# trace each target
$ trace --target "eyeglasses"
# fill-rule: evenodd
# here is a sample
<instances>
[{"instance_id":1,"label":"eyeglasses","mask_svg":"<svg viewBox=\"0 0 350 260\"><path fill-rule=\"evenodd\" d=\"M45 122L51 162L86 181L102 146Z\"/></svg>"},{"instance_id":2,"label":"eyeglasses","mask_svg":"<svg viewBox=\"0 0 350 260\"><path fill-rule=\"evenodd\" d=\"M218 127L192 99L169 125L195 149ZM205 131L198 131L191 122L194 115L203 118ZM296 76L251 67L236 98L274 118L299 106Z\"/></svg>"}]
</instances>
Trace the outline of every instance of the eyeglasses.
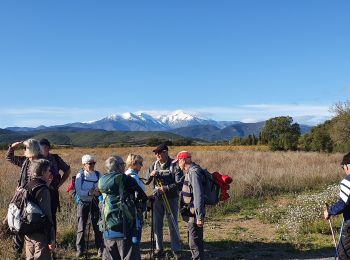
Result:
<instances>
[{"instance_id":1,"label":"eyeglasses","mask_svg":"<svg viewBox=\"0 0 350 260\"><path fill-rule=\"evenodd\" d=\"M87 163L88 165L92 166L96 164L96 162L91 162Z\"/></svg>"},{"instance_id":2,"label":"eyeglasses","mask_svg":"<svg viewBox=\"0 0 350 260\"><path fill-rule=\"evenodd\" d=\"M143 166L143 163L141 162L137 162L138 165Z\"/></svg>"},{"instance_id":3,"label":"eyeglasses","mask_svg":"<svg viewBox=\"0 0 350 260\"><path fill-rule=\"evenodd\" d=\"M155 152L156 155L159 155L168 151L164 150L162 151Z\"/></svg>"}]
</instances>

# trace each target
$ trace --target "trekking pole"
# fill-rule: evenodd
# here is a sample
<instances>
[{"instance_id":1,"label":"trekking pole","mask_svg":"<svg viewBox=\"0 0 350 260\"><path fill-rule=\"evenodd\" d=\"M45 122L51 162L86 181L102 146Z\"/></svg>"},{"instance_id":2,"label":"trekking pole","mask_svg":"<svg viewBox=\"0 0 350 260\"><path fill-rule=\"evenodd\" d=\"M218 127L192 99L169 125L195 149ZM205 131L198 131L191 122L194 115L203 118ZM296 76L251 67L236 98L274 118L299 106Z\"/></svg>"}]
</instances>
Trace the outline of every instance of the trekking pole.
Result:
<instances>
[{"instance_id":1,"label":"trekking pole","mask_svg":"<svg viewBox=\"0 0 350 260\"><path fill-rule=\"evenodd\" d=\"M153 203L153 199L151 202L151 257L153 260L155 248L154 233L154 220Z\"/></svg>"},{"instance_id":2,"label":"trekking pole","mask_svg":"<svg viewBox=\"0 0 350 260\"><path fill-rule=\"evenodd\" d=\"M180 242L181 240L179 230L176 224L175 219L168 200L166 195L164 191L161 195L164 202L167 213L170 217L173 227L179 240ZM156 177L156 185L162 187L163 187L162 183Z\"/></svg>"},{"instance_id":3,"label":"trekking pole","mask_svg":"<svg viewBox=\"0 0 350 260\"><path fill-rule=\"evenodd\" d=\"M338 242L336 249L336 253L334 259L336 260L338 255L338 248L340 244L341 238L342 233L344 225L344 218L343 218L341 226L339 235Z\"/></svg>"},{"instance_id":4,"label":"trekking pole","mask_svg":"<svg viewBox=\"0 0 350 260\"><path fill-rule=\"evenodd\" d=\"M328 222L331 230L333 241L335 248L336 254L335 258L337 255L337 244L336 242L334 233L331 220L332 219L328 218ZM328 205L326 202L325 206L325 210L328 210Z\"/></svg>"}]
</instances>

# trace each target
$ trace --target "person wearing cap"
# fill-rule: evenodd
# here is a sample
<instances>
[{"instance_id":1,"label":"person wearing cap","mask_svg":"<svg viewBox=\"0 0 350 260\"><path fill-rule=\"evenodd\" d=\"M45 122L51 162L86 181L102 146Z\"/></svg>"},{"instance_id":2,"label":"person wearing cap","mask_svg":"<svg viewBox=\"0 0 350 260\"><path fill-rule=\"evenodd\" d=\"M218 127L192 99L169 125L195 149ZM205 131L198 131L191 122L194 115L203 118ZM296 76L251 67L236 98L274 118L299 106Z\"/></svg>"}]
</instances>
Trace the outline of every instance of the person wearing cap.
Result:
<instances>
[{"instance_id":1,"label":"person wearing cap","mask_svg":"<svg viewBox=\"0 0 350 260\"><path fill-rule=\"evenodd\" d=\"M191 155L188 151L181 151L176 155L176 160L179 166L184 173L185 177L184 183L182 189L180 206L181 204L181 214L183 219L187 224L189 246L192 256L192 258L197 260L204 259L203 227L204 226L205 214L204 191L202 170L200 166L192 162Z\"/></svg>"},{"instance_id":2,"label":"person wearing cap","mask_svg":"<svg viewBox=\"0 0 350 260\"><path fill-rule=\"evenodd\" d=\"M339 259L350 259L350 229L349 231L350 223L350 201L349 197L350 193L350 153L347 153L343 158L341 163L341 167L346 174L345 178L341 181L340 186L339 200L335 204L328 208L324 209L324 217L327 221L331 217L339 214L343 214L344 222L344 226L343 231L340 242L338 246L338 255Z\"/></svg>"},{"instance_id":3,"label":"person wearing cap","mask_svg":"<svg viewBox=\"0 0 350 260\"><path fill-rule=\"evenodd\" d=\"M50 186L53 219L55 232L57 232L57 215L56 217L57 212L60 208L59 195L59 189L65 181L69 178L71 171L70 166L57 154L50 153L51 145L47 139L44 138L39 141L43 158L49 160L51 164L51 168L50 169L53 176L53 179ZM64 175L60 176L60 171L62 171Z\"/></svg>"},{"instance_id":4,"label":"person wearing cap","mask_svg":"<svg viewBox=\"0 0 350 260\"><path fill-rule=\"evenodd\" d=\"M6 154L6 160L15 165L21 168L20 175L18 182L18 187L24 187L30 180L29 168L30 168L33 161L37 159L43 158L41 153L40 146L38 141L34 139L28 139L28 140L16 142L10 145ZM20 234L13 236L13 246L16 252L16 255L21 255L23 249L24 243L24 236ZM15 150L21 147L24 148L24 155L15 155Z\"/></svg>"},{"instance_id":5,"label":"person wearing cap","mask_svg":"<svg viewBox=\"0 0 350 260\"><path fill-rule=\"evenodd\" d=\"M153 182L154 192L154 201L153 205L154 215L154 225L156 248L154 256L156 258L160 258L164 256L163 235L163 226L164 216L166 212L166 208L162 196L164 193L169 203L175 222L176 226L172 224L171 216L167 214L167 217L169 225L171 244L171 248L174 256L177 259L181 257L181 242L177 232L178 230L179 193L181 190L183 182L183 174L181 170L168 155L168 148L165 144L161 144L154 149L153 151L156 157L156 161L149 167L146 177L146 186Z\"/></svg>"},{"instance_id":6,"label":"person wearing cap","mask_svg":"<svg viewBox=\"0 0 350 260\"><path fill-rule=\"evenodd\" d=\"M76 176L75 185L76 192L77 210L77 226L76 249L77 249L76 256L79 257L83 256L85 250L86 242L85 240L86 226L90 215L92 226L94 231L95 239L95 245L98 250L98 257L102 257L102 234L99 229L98 223L100 215L98 204L98 196L101 195L98 189L98 182L100 178L100 173L95 170L96 159L91 155L87 154L82 157L82 163L83 167Z\"/></svg>"}]
</instances>

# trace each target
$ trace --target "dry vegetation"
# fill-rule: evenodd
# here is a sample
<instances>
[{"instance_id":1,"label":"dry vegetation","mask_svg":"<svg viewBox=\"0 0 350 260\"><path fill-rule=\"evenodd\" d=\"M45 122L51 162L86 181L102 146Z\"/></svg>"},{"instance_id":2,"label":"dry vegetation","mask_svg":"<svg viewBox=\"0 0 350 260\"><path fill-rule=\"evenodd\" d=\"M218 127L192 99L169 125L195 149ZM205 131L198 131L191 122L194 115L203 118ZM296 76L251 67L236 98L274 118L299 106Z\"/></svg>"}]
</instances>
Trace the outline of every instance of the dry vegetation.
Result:
<instances>
[{"instance_id":1,"label":"dry vegetation","mask_svg":"<svg viewBox=\"0 0 350 260\"><path fill-rule=\"evenodd\" d=\"M252 197L256 198L263 197L269 197L286 193L301 192L307 190L319 190L327 185L339 182L343 174L339 168L340 154L328 154L297 152L268 152L265 147L259 147L252 151L229 149L223 146L217 147L209 146L207 147L175 147L170 149L170 155L174 156L179 151L186 149L192 153L194 161L211 171L218 171L231 176L234 181L230 192L232 197L226 205L242 199ZM88 153L96 156L98 162L96 168L102 172L104 171L104 160L110 155L119 155L125 158L130 152L141 154L144 158L144 164L146 168L154 159L151 147L132 147L130 148L108 148L64 149L56 150L52 152L60 154L63 159L71 165L72 173L75 174L81 168L81 155ZM8 203L15 189L20 169L5 161L5 151L0 151L0 217L5 218ZM58 214L59 242L64 243L68 236L73 234L75 227L75 205L65 192L65 186L61 190L62 212ZM2 259L9 254L11 242L0 237L0 255ZM215 240L215 232L208 231L207 240ZM74 251L70 250L69 255L73 255ZM145 237L144 242L150 239Z\"/></svg>"}]
</instances>

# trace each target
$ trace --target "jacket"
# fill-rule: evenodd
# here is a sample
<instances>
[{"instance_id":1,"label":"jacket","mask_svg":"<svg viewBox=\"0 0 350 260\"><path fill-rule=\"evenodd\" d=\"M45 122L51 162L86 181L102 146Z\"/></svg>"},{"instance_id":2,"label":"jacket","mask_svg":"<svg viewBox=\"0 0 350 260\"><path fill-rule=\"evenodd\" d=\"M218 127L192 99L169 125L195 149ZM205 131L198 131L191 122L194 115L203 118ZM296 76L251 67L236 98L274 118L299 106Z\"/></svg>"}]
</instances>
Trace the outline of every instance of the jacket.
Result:
<instances>
[{"instance_id":1,"label":"jacket","mask_svg":"<svg viewBox=\"0 0 350 260\"><path fill-rule=\"evenodd\" d=\"M349 197L350 193L350 175L348 175L341 181L340 186L340 190L339 197L340 197L338 201L328 209L329 214L333 216L337 215L342 213L344 218L345 223L346 222L350 220L350 201Z\"/></svg>"},{"instance_id":2,"label":"jacket","mask_svg":"<svg viewBox=\"0 0 350 260\"><path fill-rule=\"evenodd\" d=\"M153 180L153 187L157 186L155 184L154 177L150 175L153 170L155 170L159 171L158 175L156 178L161 181L163 186L167 186L167 188L166 195L168 199L174 198L178 198L180 192L182 188L184 177L182 170L176 164L172 162L173 160L169 157L167 161L167 162L162 165L161 165L159 161L154 162L149 168L146 177L146 185L150 184Z\"/></svg>"}]
</instances>

